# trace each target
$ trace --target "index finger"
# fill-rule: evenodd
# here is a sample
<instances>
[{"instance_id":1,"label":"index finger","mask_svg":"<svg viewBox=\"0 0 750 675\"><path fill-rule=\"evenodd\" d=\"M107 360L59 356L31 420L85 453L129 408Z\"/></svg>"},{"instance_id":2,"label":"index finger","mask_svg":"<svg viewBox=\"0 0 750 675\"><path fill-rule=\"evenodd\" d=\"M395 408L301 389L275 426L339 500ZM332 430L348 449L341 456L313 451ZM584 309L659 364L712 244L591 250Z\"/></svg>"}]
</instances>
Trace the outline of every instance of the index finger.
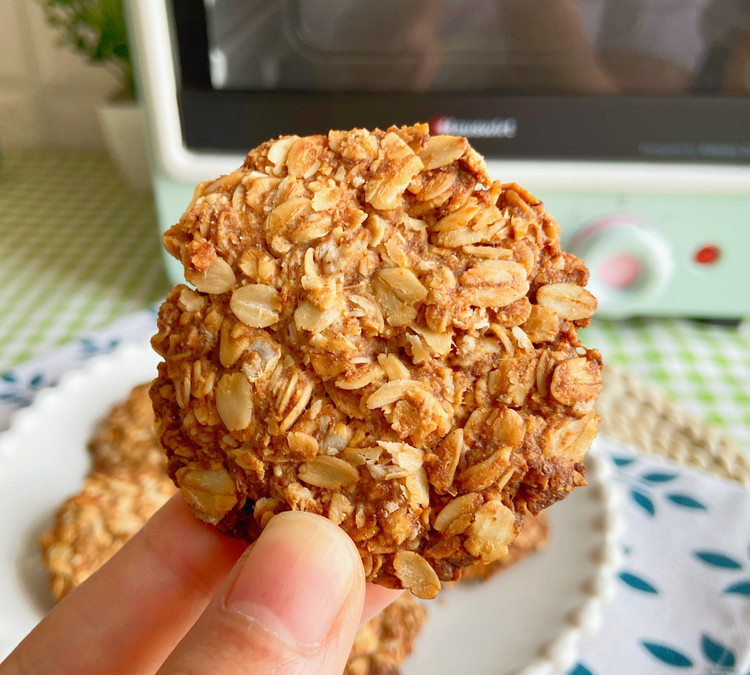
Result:
<instances>
[{"instance_id":1,"label":"index finger","mask_svg":"<svg viewBox=\"0 0 750 675\"><path fill-rule=\"evenodd\" d=\"M58 604L24 640L0 667L1 675L33 672L90 674L155 672L169 653L200 615L246 547L246 543L231 539L202 524L192 514L178 493L104 566Z\"/></svg>"},{"instance_id":2,"label":"index finger","mask_svg":"<svg viewBox=\"0 0 750 675\"><path fill-rule=\"evenodd\" d=\"M199 522L178 493L106 564L56 606L0 666L0 675L41 672L86 674L154 673L199 617L245 549L247 544L225 536ZM367 584L362 623L368 620L396 598L401 592Z\"/></svg>"}]
</instances>

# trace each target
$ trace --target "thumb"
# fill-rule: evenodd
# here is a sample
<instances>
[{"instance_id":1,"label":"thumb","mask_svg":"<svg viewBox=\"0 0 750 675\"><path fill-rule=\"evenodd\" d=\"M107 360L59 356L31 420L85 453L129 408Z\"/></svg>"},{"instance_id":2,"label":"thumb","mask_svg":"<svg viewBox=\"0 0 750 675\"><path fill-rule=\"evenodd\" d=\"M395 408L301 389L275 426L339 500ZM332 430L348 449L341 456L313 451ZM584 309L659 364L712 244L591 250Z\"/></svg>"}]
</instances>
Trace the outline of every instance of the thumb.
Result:
<instances>
[{"instance_id":1,"label":"thumb","mask_svg":"<svg viewBox=\"0 0 750 675\"><path fill-rule=\"evenodd\" d=\"M365 592L364 572L360 557L353 543L342 530L325 518L304 512L284 512L272 518L255 544L242 556L222 589L212 601L204 613L162 666L160 673L225 673L339 675L343 672L362 614Z\"/></svg>"}]
</instances>

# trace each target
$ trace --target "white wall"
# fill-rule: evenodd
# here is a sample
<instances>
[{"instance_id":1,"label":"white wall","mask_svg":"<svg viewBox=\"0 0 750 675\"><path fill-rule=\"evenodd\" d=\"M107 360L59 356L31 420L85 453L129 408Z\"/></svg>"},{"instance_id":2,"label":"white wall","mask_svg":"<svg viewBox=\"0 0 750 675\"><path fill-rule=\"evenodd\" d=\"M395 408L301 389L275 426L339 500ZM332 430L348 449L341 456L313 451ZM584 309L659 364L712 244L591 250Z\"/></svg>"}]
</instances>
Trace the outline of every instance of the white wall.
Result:
<instances>
[{"instance_id":1,"label":"white wall","mask_svg":"<svg viewBox=\"0 0 750 675\"><path fill-rule=\"evenodd\" d=\"M60 47L58 33L47 25L43 11L36 0L0 0L0 145L5 148L40 147L96 148L104 146L96 115L96 108L120 89L118 77L104 67L93 65L70 47Z\"/></svg>"}]
</instances>

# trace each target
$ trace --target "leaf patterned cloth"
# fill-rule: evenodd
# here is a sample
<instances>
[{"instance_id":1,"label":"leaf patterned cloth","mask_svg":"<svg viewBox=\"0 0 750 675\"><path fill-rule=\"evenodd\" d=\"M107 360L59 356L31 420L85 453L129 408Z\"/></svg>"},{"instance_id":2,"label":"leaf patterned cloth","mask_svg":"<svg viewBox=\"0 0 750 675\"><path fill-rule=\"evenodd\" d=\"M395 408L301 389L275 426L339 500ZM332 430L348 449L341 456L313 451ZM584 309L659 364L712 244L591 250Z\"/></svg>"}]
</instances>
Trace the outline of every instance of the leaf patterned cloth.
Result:
<instances>
[{"instance_id":1,"label":"leaf patterned cloth","mask_svg":"<svg viewBox=\"0 0 750 675\"><path fill-rule=\"evenodd\" d=\"M156 306L150 309L129 315L114 322L104 331L89 334L45 355L26 362L6 372L0 374L0 431L7 429L15 412L19 409L31 403L36 395L42 388L55 385L66 372L79 368L92 356L109 352L122 342L145 342L156 332Z\"/></svg>"},{"instance_id":2,"label":"leaf patterned cloth","mask_svg":"<svg viewBox=\"0 0 750 675\"><path fill-rule=\"evenodd\" d=\"M615 599L605 608L601 627L581 645L579 661L569 675L618 675L676 673L708 675L750 675L750 491L737 484L659 458L646 455L610 439L598 438L598 450L613 459L615 484L620 493L625 526L621 540L622 562L616 578Z\"/></svg>"}]
</instances>

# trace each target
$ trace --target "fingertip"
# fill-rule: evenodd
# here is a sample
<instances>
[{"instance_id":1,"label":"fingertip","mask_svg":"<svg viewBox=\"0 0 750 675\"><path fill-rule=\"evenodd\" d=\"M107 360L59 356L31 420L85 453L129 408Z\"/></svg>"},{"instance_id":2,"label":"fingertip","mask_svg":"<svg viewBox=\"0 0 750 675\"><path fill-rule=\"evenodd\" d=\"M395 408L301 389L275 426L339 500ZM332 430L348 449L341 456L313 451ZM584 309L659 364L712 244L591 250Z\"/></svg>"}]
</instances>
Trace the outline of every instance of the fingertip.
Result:
<instances>
[{"instance_id":1,"label":"fingertip","mask_svg":"<svg viewBox=\"0 0 750 675\"><path fill-rule=\"evenodd\" d=\"M280 514L271 519L253 548L246 557L224 600L224 608L242 615L252 622L259 623L283 639L297 646L314 646L325 640L345 604L355 602L361 606L364 600L364 575L360 558L352 541L343 531L326 518L305 512L289 511Z\"/></svg>"},{"instance_id":2,"label":"fingertip","mask_svg":"<svg viewBox=\"0 0 750 675\"><path fill-rule=\"evenodd\" d=\"M365 624L398 598L404 591L399 589L392 589L373 583L367 583L360 627Z\"/></svg>"},{"instance_id":3,"label":"fingertip","mask_svg":"<svg viewBox=\"0 0 750 675\"><path fill-rule=\"evenodd\" d=\"M243 672L330 673L341 673L344 669L362 613L365 593L364 571L356 546L342 530L323 517L301 512L285 512L272 518L256 542L240 559L222 589L201 618L164 665L164 672L202 672L206 669L214 672L237 673Z\"/></svg>"}]
</instances>

